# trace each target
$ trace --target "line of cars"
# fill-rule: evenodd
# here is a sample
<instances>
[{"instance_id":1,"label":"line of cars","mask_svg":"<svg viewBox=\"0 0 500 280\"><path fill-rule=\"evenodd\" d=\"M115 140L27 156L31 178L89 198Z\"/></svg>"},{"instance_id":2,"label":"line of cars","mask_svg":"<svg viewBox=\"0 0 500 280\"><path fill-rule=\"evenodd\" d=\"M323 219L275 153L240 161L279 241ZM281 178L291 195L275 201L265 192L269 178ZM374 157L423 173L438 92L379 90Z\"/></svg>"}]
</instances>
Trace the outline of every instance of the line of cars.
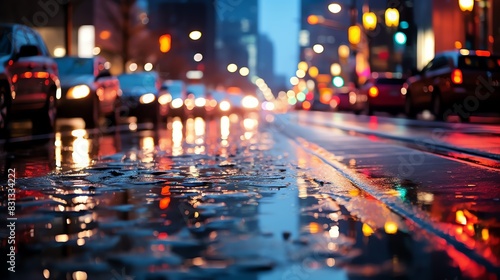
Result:
<instances>
[{"instance_id":1,"label":"line of cars","mask_svg":"<svg viewBox=\"0 0 500 280\"><path fill-rule=\"evenodd\" d=\"M10 136L9 129L13 121L27 119L31 120L33 133L38 134L54 132L56 118L83 118L87 128L95 128L102 124L101 120L106 119L108 124L116 124L123 116L135 116L139 122L151 122L156 125L172 116L188 117L193 116L212 116L229 112L239 112L257 110L260 103L254 95L245 95L241 92L230 92L220 91L222 95L216 91L210 90L203 84L187 84L182 81L163 81L156 72L127 73L116 76L110 73L110 64L103 57L97 56L87 58L72 56L52 58L41 36L35 30L20 24L0 24L0 138Z\"/></svg>"},{"instance_id":2,"label":"line of cars","mask_svg":"<svg viewBox=\"0 0 500 280\"><path fill-rule=\"evenodd\" d=\"M469 121L470 116L489 114L500 115L500 56L496 56L485 50L456 49L456 50L439 53L420 71L415 70L407 77L403 77L401 73L375 73L359 88L349 87L335 88L330 103L331 109L339 111L351 111L359 114L364 112L370 115L377 111L383 111L395 115L399 113L405 113L408 118L416 118L417 114L425 110L430 111L436 120L446 120L448 116L455 115L463 122Z\"/></svg>"}]
</instances>

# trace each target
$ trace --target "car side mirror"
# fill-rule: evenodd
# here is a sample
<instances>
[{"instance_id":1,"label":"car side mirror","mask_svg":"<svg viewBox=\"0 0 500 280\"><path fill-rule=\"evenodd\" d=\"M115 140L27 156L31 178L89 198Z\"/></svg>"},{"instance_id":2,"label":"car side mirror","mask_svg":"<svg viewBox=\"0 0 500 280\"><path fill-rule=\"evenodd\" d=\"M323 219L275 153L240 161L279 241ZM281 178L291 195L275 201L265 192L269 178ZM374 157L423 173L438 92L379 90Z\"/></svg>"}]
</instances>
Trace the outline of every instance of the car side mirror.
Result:
<instances>
[{"instance_id":1,"label":"car side mirror","mask_svg":"<svg viewBox=\"0 0 500 280\"><path fill-rule=\"evenodd\" d=\"M16 56L17 59L22 57L26 57L37 56L41 54L39 47L35 45L24 45L22 46L21 46L19 51Z\"/></svg>"}]
</instances>

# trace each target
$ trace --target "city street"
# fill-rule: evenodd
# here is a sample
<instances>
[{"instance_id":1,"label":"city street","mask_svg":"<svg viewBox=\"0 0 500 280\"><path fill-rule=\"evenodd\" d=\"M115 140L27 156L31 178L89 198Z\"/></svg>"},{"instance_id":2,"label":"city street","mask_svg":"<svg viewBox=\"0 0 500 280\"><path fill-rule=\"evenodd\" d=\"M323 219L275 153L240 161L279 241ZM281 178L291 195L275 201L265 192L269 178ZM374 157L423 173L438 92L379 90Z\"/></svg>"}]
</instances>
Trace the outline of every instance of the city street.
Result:
<instances>
[{"instance_id":1,"label":"city street","mask_svg":"<svg viewBox=\"0 0 500 280\"><path fill-rule=\"evenodd\" d=\"M500 272L500 172L500 127L496 124L477 123L463 124L322 112L291 112L284 114L263 113L228 117L173 119L157 130L128 121L107 130L84 130L78 121L59 122L55 134L32 136L23 135L23 124L17 124L17 134L7 143L3 140L0 163L5 182L14 177L16 182L2 183L2 200L7 201L7 188L14 187L16 197L15 212L4 205L0 214L5 222L14 216L15 251L14 258L15 274L2 269L2 279L363 279L497 279ZM10 247L2 247L2 257L9 256Z\"/></svg>"}]
</instances>

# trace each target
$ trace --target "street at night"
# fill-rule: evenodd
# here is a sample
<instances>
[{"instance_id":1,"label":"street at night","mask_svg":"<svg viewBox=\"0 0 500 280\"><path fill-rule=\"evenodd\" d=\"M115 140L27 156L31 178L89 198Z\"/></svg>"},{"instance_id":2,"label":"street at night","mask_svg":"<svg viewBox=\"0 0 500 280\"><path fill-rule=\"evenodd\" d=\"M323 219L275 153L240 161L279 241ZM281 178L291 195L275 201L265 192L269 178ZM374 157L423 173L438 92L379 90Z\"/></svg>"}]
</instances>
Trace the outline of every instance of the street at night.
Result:
<instances>
[{"instance_id":1,"label":"street at night","mask_svg":"<svg viewBox=\"0 0 500 280\"><path fill-rule=\"evenodd\" d=\"M494 0L131 0L18 0L0 2L0 199L2 279L23 280L202 280L423 279L427 280L500 279L500 1Z\"/></svg>"}]
</instances>

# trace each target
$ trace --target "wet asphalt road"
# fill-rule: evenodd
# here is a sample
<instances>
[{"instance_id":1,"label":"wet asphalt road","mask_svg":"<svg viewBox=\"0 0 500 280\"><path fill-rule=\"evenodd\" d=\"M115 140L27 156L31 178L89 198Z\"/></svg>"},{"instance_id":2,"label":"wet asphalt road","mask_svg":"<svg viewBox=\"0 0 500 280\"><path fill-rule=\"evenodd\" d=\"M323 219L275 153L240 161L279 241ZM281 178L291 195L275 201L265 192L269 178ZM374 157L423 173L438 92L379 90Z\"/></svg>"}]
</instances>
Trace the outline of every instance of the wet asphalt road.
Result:
<instances>
[{"instance_id":1,"label":"wet asphalt road","mask_svg":"<svg viewBox=\"0 0 500 280\"><path fill-rule=\"evenodd\" d=\"M498 279L500 247L498 170L495 166L498 136L494 126L439 127L446 132L432 143L440 148L424 147L395 137L423 138L433 131L418 123L405 123L377 118L352 120L353 116L292 113L285 115L269 115L227 118L174 120L161 130L136 130L132 124L107 133L63 127L50 140L20 141L4 147L1 164L3 170L16 168L16 273L2 269L2 279L393 279ZM1 211L2 221L7 219L5 186ZM2 259L8 254L6 239L2 239ZM451 150L446 145L461 148ZM472 145L476 141L484 145Z\"/></svg>"}]
</instances>

